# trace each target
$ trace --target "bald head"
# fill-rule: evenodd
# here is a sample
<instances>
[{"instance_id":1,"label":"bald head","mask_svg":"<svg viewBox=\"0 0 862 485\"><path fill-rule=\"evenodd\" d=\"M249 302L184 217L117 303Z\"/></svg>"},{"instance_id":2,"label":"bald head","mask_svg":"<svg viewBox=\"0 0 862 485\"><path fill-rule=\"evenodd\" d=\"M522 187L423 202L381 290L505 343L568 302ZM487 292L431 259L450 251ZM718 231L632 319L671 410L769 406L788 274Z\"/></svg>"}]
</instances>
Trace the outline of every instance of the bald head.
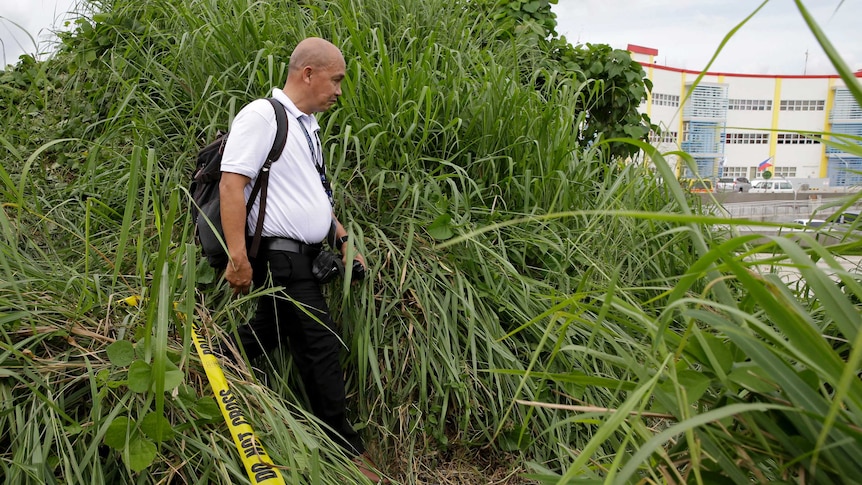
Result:
<instances>
[{"instance_id":1,"label":"bald head","mask_svg":"<svg viewBox=\"0 0 862 485\"><path fill-rule=\"evenodd\" d=\"M339 49L330 42L321 38L311 37L303 40L297 45L290 58L288 67L290 73L298 72L307 67L318 69L329 67L339 63L344 63L343 57Z\"/></svg>"},{"instance_id":2,"label":"bald head","mask_svg":"<svg viewBox=\"0 0 862 485\"><path fill-rule=\"evenodd\" d=\"M335 45L323 39L314 37L304 39L296 47L289 60L287 81L283 90L301 112L308 114L325 111L335 104L341 93L341 83L345 76L346 65L342 53Z\"/></svg>"}]
</instances>

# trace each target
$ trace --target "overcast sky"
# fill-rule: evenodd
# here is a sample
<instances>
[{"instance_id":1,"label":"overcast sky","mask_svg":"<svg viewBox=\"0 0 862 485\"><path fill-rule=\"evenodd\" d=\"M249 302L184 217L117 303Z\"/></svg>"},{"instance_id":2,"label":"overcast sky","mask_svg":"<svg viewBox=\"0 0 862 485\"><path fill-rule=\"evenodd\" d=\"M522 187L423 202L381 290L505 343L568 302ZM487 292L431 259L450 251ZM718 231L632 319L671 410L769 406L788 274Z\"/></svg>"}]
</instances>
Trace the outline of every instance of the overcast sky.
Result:
<instances>
[{"instance_id":1,"label":"overcast sky","mask_svg":"<svg viewBox=\"0 0 862 485\"><path fill-rule=\"evenodd\" d=\"M658 49L659 53L655 60L660 64L684 69L703 70L725 36L761 4L761 0L559 0L551 9L557 14L558 34L565 35L570 44L599 43L622 49L632 44ZM722 50L709 71L762 74L834 74L835 70L810 32L793 0L770 0L768 4L736 33ZM805 6L852 70L862 69L862 0L804 0Z\"/></svg>"},{"instance_id":2,"label":"overcast sky","mask_svg":"<svg viewBox=\"0 0 862 485\"><path fill-rule=\"evenodd\" d=\"M0 0L0 65L16 64L20 55L25 52L36 53L33 40L29 39L28 34L37 42L53 39L51 33L53 26L63 28L63 20L67 19L66 13L78 2L75 0Z\"/></svg>"},{"instance_id":3,"label":"overcast sky","mask_svg":"<svg viewBox=\"0 0 862 485\"><path fill-rule=\"evenodd\" d=\"M552 8L557 15L558 33L566 36L570 43L598 43L621 49L633 44L658 49L657 63L697 71L704 67L727 33L760 5L760 0L560 0ZM804 23L793 0L770 0L768 4L729 41L710 70L716 72L771 74L831 74L835 71ZM34 44L15 23L19 24L37 40L50 39L52 26L61 28L67 13L78 0L0 0L0 64L15 64L21 52L35 52ZM852 70L862 70L862 0L823 0L804 0L805 4Z\"/></svg>"}]
</instances>

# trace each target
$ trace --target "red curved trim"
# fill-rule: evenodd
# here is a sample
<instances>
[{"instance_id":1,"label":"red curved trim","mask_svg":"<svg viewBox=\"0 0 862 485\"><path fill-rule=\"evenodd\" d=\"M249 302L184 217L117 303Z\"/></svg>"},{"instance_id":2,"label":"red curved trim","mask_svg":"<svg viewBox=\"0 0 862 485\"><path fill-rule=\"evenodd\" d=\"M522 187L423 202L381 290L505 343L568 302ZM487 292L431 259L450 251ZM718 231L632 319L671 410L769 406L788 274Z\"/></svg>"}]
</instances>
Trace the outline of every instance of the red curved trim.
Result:
<instances>
[{"instance_id":1,"label":"red curved trim","mask_svg":"<svg viewBox=\"0 0 862 485\"><path fill-rule=\"evenodd\" d=\"M650 48L642 46L632 44L628 44L627 49L630 52L645 55L655 56L658 55L658 49Z\"/></svg>"},{"instance_id":2,"label":"red curved trim","mask_svg":"<svg viewBox=\"0 0 862 485\"><path fill-rule=\"evenodd\" d=\"M840 78L838 74L822 75L792 75L770 74L747 74L743 73L711 72L707 71L705 75L750 78L766 78L773 79L777 78L788 79L817 79ZM648 62L639 62L643 67L668 71L699 75L703 71L692 70L647 63ZM856 78L862 78L862 70L853 73Z\"/></svg>"}]
</instances>

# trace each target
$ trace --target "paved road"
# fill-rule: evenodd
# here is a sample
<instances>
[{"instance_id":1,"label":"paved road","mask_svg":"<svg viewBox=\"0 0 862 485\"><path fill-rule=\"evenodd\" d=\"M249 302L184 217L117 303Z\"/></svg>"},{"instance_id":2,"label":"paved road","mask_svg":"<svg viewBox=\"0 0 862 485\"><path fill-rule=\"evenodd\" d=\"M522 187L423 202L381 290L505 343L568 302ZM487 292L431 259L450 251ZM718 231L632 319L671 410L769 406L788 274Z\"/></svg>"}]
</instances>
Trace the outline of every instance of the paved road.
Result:
<instances>
[{"instance_id":1,"label":"paved road","mask_svg":"<svg viewBox=\"0 0 862 485\"><path fill-rule=\"evenodd\" d=\"M862 275L862 256L845 256L838 259L838 261L844 269ZM789 284L792 284L800 279L800 273L796 268L780 267L776 271L782 281ZM816 266L825 271L827 274L834 275L835 270L820 260ZM767 273L773 270L770 266L755 267L762 273ZM837 277L832 277L837 280Z\"/></svg>"},{"instance_id":2,"label":"paved road","mask_svg":"<svg viewBox=\"0 0 862 485\"><path fill-rule=\"evenodd\" d=\"M854 192L836 191L799 191L795 193L783 194L776 194L728 192L716 192L712 194L700 194L705 203L711 202L711 195L721 204L771 201L805 201L815 199L825 200L836 199L853 195Z\"/></svg>"},{"instance_id":3,"label":"paved road","mask_svg":"<svg viewBox=\"0 0 862 485\"><path fill-rule=\"evenodd\" d=\"M842 193L826 193L794 196L796 194L765 194L723 193L717 194L716 200L720 206L718 212L734 218L740 218L752 220L776 222L789 222L797 218L812 218L825 219L834 214L841 204L841 198L847 195ZM853 212L859 212L862 207L862 202L858 202L847 210ZM711 199L703 201L707 206L714 205Z\"/></svg>"},{"instance_id":4,"label":"paved road","mask_svg":"<svg viewBox=\"0 0 862 485\"><path fill-rule=\"evenodd\" d=\"M794 201L794 194L757 194L731 193L715 194L724 196L715 198L722 204L723 212L732 218L785 223L798 218L807 219L811 218L826 219L835 212L835 207L824 207L849 194L836 192L830 193L816 193L810 192L811 196L802 197L800 192ZM759 226L753 225L734 226L741 235L755 233L767 236L784 235L792 233L792 229ZM862 274L862 256L846 256L838 259L844 269ZM782 280L789 283L798 280L800 276L798 270L781 267L778 273ZM836 244L838 238L823 234L818 241L824 245ZM835 224L833 230L846 231L850 226L846 224ZM816 265L831 274L834 271L821 261ZM860 212L862 203L858 203L847 210ZM769 272L769 266L758 268L764 272ZM853 232L862 237L862 230Z\"/></svg>"}]
</instances>

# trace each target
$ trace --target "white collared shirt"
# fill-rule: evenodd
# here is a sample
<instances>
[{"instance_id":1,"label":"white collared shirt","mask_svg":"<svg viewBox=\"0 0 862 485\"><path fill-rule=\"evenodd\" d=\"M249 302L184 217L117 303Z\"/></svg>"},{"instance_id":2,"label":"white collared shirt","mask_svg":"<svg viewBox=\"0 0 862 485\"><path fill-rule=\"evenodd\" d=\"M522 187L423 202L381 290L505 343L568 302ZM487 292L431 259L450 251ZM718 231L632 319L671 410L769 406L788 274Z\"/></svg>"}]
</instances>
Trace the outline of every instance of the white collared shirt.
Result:
<instances>
[{"instance_id":1,"label":"white collared shirt","mask_svg":"<svg viewBox=\"0 0 862 485\"><path fill-rule=\"evenodd\" d=\"M316 134L320 127L315 117L301 112L281 89L273 89L273 97L281 103L287 111L288 135L284 150L279 158L271 165L264 225L262 233L263 237L286 237L309 243L320 243L326 236L330 227L332 208L321 182L319 173L315 165L315 158L322 160L322 153L313 153L309 149L321 150ZM236 173L249 177L252 181L245 187L245 196L247 201L258 173L270 151L277 129L275 114L269 102L260 98L245 106L236 116L231 126L221 165L222 171ZM248 227L251 232L256 224L259 208L259 200L255 200L248 218ZM313 142L311 148L302 129L297 124L302 122Z\"/></svg>"}]
</instances>

